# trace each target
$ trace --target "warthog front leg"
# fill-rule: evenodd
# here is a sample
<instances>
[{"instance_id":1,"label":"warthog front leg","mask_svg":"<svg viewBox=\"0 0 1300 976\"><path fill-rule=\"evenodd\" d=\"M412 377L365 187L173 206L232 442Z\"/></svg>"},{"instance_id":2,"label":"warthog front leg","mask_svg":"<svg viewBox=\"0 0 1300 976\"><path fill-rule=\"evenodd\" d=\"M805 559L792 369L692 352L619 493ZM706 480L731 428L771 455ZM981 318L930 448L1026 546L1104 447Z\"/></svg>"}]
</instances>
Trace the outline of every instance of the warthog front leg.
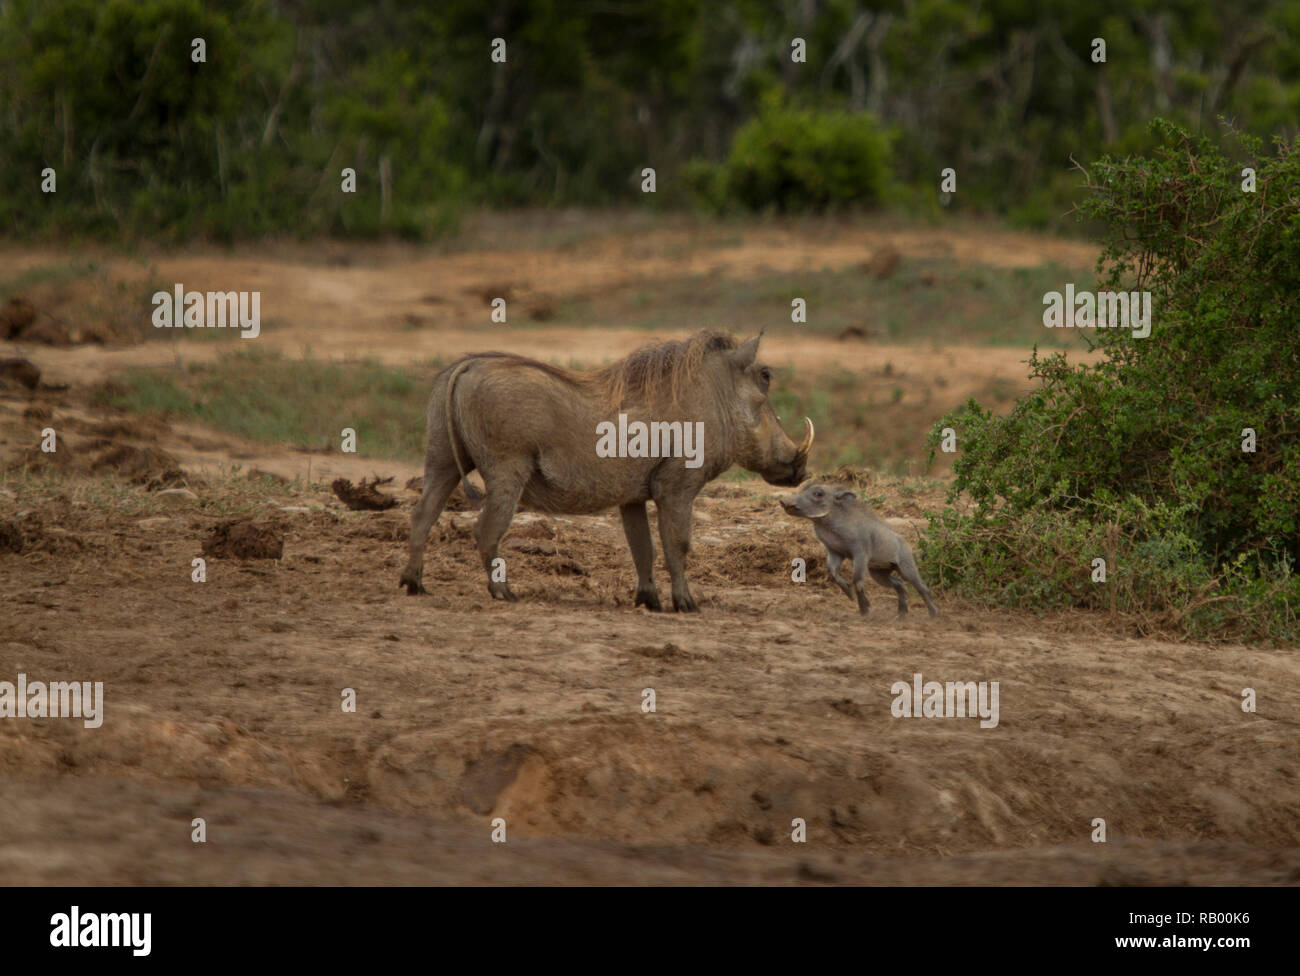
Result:
<instances>
[{"instance_id":1,"label":"warthog front leg","mask_svg":"<svg viewBox=\"0 0 1300 976\"><path fill-rule=\"evenodd\" d=\"M853 554L853 590L856 597L860 615L868 615L870 603L865 588L865 581L867 574L869 557L864 549L856 549Z\"/></svg>"},{"instance_id":2,"label":"warthog front leg","mask_svg":"<svg viewBox=\"0 0 1300 976\"><path fill-rule=\"evenodd\" d=\"M635 502L621 506L620 511L624 529L636 568L638 580L634 606L645 606L652 611L658 611L662 609L658 592L653 580L654 549L644 502Z\"/></svg>"},{"instance_id":3,"label":"warthog front leg","mask_svg":"<svg viewBox=\"0 0 1300 976\"><path fill-rule=\"evenodd\" d=\"M476 526L478 546L484 568L488 575L488 589L493 598L513 602L517 600L505 579L494 579L494 562L497 558L499 545L513 518L527 478L527 474L508 473L498 474L494 472L496 476L487 482L487 491L483 509Z\"/></svg>"},{"instance_id":4,"label":"warthog front leg","mask_svg":"<svg viewBox=\"0 0 1300 976\"><path fill-rule=\"evenodd\" d=\"M690 547L692 499L664 498L656 500L661 539L666 563L670 575L674 609L679 612L698 612L698 605L690 593L685 574L686 557Z\"/></svg>"},{"instance_id":5,"label":"warthog front leg","mask_svg":"<svg viewBox=\"0 0 1300 976\"><path fill-rule=\"evenodd\" d=\"M844 579L840 572L844 557L830 549L827 550L828 568L832 579L850 599L855 599L853 588L849 582Z\"/></svg>"},{"instance_id":6,"label":"warthog front leg","mask_svg":"<svg viewBox=\"0 0 1300 976\"><path fill-rule=\"evenodd\" d=\"M898 612L900 616L908 613L908 607L906 591L902 581L895 577L889 569L868 569L872 579L882 586L894 588L898 598Z\"/></svg>"},{"instance_id":7,"label":"warthog front leg","mask_svg":"<svg viewBox=\"0 0 1300 976\"><path fill-rule=\"evenodd\" d=\"M412 513L411 530L408 546L408 563L401 576L398 586L405 586L409 596L427 592L421 583L425 548L430 530L439 517L458 480L456 469L444 470L436 464L428 464L425 470L423 492Z\"/></svg>"}]
</instances>

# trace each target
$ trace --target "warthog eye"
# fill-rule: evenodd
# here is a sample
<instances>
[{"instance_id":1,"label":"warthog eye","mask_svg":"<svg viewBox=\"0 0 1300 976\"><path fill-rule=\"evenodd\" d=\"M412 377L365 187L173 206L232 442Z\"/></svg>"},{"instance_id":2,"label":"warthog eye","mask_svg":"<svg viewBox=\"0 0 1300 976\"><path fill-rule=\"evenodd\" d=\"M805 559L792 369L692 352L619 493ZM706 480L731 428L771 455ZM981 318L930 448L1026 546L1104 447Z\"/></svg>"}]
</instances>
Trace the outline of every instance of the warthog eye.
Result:
<instances>
[{"instance_id":1,"label":"warthog eye","mask_svg":"<svg viewBox=\"0 0 1300 976\"><path fill-rule=\"evenodd\" d=\"M771 370L767 367L763 367L760 372L760 375L764 383L770 383L772 376Z\"/></svg>"}]
</instances>

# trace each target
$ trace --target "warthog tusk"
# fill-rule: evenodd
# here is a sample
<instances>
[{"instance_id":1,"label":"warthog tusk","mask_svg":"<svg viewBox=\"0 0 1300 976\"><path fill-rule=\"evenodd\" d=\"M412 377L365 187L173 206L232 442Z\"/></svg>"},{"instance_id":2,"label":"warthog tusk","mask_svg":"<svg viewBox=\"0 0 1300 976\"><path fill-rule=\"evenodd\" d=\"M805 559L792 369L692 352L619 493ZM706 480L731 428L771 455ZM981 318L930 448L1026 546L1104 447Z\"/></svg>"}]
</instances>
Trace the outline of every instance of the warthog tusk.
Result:
<instances>
[{"instance_id":1,"label":"warthog tusk","mask_svg":"<svg viewBox=\"0 0 1300 976\"><path fill-rule=\"evenodd\" d=\"M815 429L813 423L810 418L805 417L806 429L805 438L798 448L798 452L800 457L806 458L810 452L815 436Z\"/></svg>"}]
</instances>

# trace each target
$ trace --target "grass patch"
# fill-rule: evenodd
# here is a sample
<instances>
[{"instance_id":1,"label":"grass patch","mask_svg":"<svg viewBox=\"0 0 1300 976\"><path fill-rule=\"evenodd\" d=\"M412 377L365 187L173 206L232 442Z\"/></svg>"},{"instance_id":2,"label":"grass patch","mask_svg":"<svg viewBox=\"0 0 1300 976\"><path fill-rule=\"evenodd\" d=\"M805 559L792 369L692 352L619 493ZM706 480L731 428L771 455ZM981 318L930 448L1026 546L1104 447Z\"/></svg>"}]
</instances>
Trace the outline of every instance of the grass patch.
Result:
<instances>
[{"instance_id":1,"label":"grass patch","mask_svg":"<svg viewBox=\"0 0 1300 976\"><path fill-rule=\"evenodd\" d=\"M200 499L191 506L181 510L164 500L156 493L128 483L109 473L94 475L69 475L55 468L10 468L0 472L0 485L16 496L0 505L0 515L10 515L29 508L43 514L51 504L61 511L86 513L101 525L112 525L116 519L135 519L159 516L180 517L195 513L221 517L257 516L291 501L320 509L319 495L325 486L305 484L300 478L287 483L270 478L250 479L239 464L234 464L214 474L208 473L193 487Z\"/></svg>"},{"instance_id":2,"label":"grass patch","mask_svg":"<svg viewBox=\"0 0 1300 976\"><path fill-rule=\"evenodd\" d=\"M418 369L400 369L369 362L320 362L309 358L293 359L259 349L236 351L217 360L178 367L134 369L114 377L95 392L94 401L105 406L187 420L264 443L276 443L316 450L338 450L343 427L356 429L358 453L370 457L419 461L424 455L426 402L439 361ZM953 395L925 376L901 376L889 362L874 370L797 371L791 367L776 368L771 402L791 438L802 437L802 417L811 416L818 429L815 464L826 471L845 465L868 468L887 474L909 476L924 471L929 427L953 403ZM999 381L983 392L997 400L1012 396ZM556 364L575 370L582 365L571 361Z\"/></svg>"},{"instance_id":3,"label":"grass patch","mask_svg":"<svg viewBox=\"0 0 1300 976\"><path fill-rule=\"evenodd\" d=\"M120 277L93 260L70 260L51 264L39 265L9 273L0 272L0 303L21 295L31 301L39 313L49 314L58 320L73 324L74 339L115 343L134 343L154 336L152 295L164 287L158 279L156 270L146 262L137 261L141 274Z\"/></svg>"},{"instance_id":4,"label":"grass patch","mask_svg":"<svg viewBox=\"0 0 1300 976\"><path fill-rule=\"evenodd\" d=\"M339 363L290 358L260 350L240 350L212 362L194 363L182 368L131 369L102 385L93 396L96 403L130 411L190 420L260 442L287 444L301 448L339 450L343 428L356 430L358 454L387 459L418 459L423 455L425 410L432 376L439 364L425 370L401 370L366 361Z\"/></svg>"},{"instance_id":5,"label":"grass patch","mask_svg":"<svg viewBox=\"0 0 1300 976\"><path fill-rule=\"evenodd\" d=\"M954 399L938 378L911 376L901 379L888 361L878 368L853 372L841 369L827 372L800 372L788 367L776 367L771 403L790 435L799 437L802 417L809 416L817 426L816 464L829 470L844 466L869 468L880 473L909 477L923 473L928 466L926 441L933 423ZM1013 397L1004 380L994 378L980 394L1003 402Z\"/></svg>"},{"instance_id":6,"label":"grass patch","mask_svg":"<svg viewBox=\"0 0 1300 976\"><path fill-rule=\"evenodd\" d=\"M702 327L722 328L747 334L759 326L805 331L824 336L837 336L851 328L865 330L870 340L893 344L1027 346L1036 343L1043 348L1084 348L1079 330L1046 329L1042 323L1043 295L1073 281L1077 289L1093 289L1095 274L1090 270L1051 263L1031 268L962 267L943 259L907 258L893 276L879 280L860 268L803 272L764 272L740 278L717 275L690 275L656 281L643 288L560 302L555 317L575 326L606 327L614 323L622 327L661 330L680 327L681 309L691 309L692 320ZM807 302L807 324L790 323L790 302L798 296Z\"/></svg>"},{"instance_id":7,"label":"grass patch","mask_svg":"<svg viewBox=\"0 0 1300 976\"><path fill-rule=\"evenodd\" d=\"M64 285L100 273L100 267L94 261L69 261L51 265L40 265L12 272L0 272L0 303L13 297L20 296L35 288Z\"/></svg>"},{"instance_id":8,"label":"grass patch","mask_svg":"<svg viewBox=\"0 0 1300 976\"><path fill-rule=\"evenodd\" d=\"M1300 636L1300 579L1287 563L1266 563L1247 554L1217 567L1187 532L1185 512L1169 504L1148 505L1133 496L1097 506L1087 519L1070 510L1055 510L1047 502L1026 511L1010 512L1004 508L934 511L918 557L927 580L978 607L1039 611L1075 608L1108 612L1143 636L1210 641L1245 641L1292 647ZM1097 576L1096 559L1104 560L1107 573L1103 583Z\"/></svg>"}]
</instances>

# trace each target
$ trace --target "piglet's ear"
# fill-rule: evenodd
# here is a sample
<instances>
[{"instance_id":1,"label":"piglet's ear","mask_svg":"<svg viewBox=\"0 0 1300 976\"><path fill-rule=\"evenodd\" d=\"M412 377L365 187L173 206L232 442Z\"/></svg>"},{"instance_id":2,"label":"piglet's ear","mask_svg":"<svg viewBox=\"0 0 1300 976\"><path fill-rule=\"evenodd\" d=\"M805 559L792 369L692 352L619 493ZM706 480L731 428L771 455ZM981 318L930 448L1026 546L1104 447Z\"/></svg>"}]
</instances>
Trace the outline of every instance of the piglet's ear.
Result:
<instances>
[{"instance_id":1,"label":"piglet's ear","mask_svg":"<svg viewBox=\"0 0 1300 976\"><path fill-rule=\"evenodd\" d=\"M846 489L837 492L834 496L835 501L840 501L845 499L856 498L855 492Z\"/></svg>"}]
</instances>

